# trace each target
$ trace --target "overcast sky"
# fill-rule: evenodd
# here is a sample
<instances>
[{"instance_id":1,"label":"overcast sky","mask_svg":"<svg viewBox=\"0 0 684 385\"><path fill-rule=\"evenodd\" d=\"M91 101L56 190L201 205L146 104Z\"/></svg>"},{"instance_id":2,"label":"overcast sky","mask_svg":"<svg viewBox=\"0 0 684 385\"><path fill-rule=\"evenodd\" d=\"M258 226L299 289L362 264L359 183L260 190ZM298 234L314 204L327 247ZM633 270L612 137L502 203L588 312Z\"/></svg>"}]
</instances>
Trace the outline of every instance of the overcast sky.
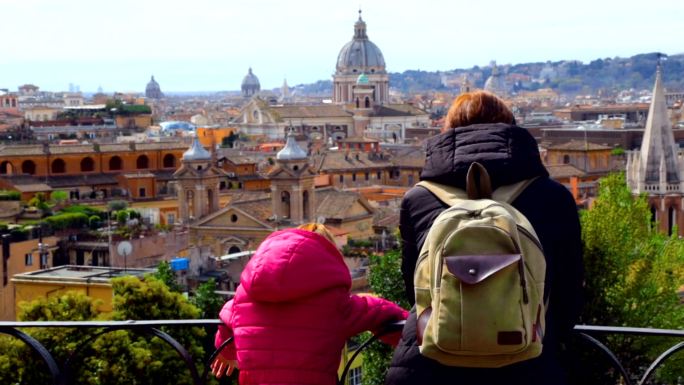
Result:
<instances>
[{"instance_id":1,"label":"overcast sky","mask_svg":"<svg viewBox=\"0 0 684 385\"><path fill-rule=\"evenodd\" d=\"M400 72L408 69L443 70L487 65L493 59L499 64L572 59L588 62L593 59L659 51L668 54L684 53L684 0L622 1L583 0L565 1L543 0L427 0L416 2L397 0L167 0L161 1L139 0L0 0L0 87L15 90L21 84L32 83L47 91L66 91L70 83L80 86L82 91L91 92L101 86L105 92L142 91L153 74L164 92L237 90L250 65L265 89L280 87L285 77L290 86L332 78L339 49L353 37L353 26L361 6L369 37L382 50L389 72Z\"/></svg>"}]
</instances>

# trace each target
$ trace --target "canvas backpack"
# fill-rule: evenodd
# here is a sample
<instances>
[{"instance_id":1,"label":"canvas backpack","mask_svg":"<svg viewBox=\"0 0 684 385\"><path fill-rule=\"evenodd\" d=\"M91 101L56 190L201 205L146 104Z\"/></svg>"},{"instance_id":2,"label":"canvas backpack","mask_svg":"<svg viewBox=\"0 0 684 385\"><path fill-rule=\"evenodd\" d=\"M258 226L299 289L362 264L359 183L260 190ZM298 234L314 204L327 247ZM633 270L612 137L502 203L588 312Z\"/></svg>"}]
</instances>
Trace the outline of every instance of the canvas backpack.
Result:
<instances>
[{"instance_id":1,"label":"canvas backpack","mask_svg":"<svg viewBox=\"0 0 684 385\"><path fill-rule=\"evenodd\" d=\"M544 302L544 288L546 265L541 245L532 226L524 216L510 204L532 180L501 187L492 193L489 177L485 168L478 163L473 163L468 171L466 191L452 187L424 181L417 184L427 189L450 207L439 214L429 230L419 255L414 276L417 318L417 338L421 354L446 365L468 367L499 367L536 357L541 354L545 324L546 306Z\"/></svg>"}]
</instances>

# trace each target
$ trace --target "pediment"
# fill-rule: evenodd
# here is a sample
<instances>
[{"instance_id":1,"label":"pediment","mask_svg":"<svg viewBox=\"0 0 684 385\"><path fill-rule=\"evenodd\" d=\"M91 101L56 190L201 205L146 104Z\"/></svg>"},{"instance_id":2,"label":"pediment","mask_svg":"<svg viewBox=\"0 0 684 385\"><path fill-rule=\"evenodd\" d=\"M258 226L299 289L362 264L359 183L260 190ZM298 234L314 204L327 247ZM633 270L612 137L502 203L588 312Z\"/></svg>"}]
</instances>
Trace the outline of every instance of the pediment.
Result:
<instances>
[{"instance_id":1,"label":"pediment","mask_svg":"<svg viewBox=\"0 0 684 385\"><path fill-rule=\"evenodd\" d=\"M239 230L273 230L274 227L244 210L232 205L230 205L204 218L200 219L193 227L206 228L220 228L229 231L232 229Z\"/></svg>"}]
</instances>

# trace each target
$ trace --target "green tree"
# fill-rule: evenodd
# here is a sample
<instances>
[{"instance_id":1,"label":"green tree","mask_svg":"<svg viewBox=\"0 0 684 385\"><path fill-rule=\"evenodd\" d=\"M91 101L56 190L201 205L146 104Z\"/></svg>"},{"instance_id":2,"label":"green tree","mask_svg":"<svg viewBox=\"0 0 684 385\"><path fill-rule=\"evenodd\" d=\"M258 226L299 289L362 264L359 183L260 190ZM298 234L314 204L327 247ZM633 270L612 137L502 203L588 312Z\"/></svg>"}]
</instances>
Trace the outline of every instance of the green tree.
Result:
<instances>
[{"instance_id":1,"label":"green tree","mask_svg":"<svg viewBox=\"0 0 684 385\"><path fill-rule=\"evenodd\" d=\"M396 249L387 252L383 255L370 254L370 269L368 278L371 289L374 293L381 297L395 302L406 309L410 308L409 304L406 298L404 282L401 273L401 254L400 250ZM386 344L377 341L373 343L363 352L364 358L362 370L363 376L363 383L366 385L379 385L384 384L384 379L390 364L393 348ZM362 340L364 341L371 337L371 333L364 333Z\"/></svg>"},{"instance_id":2,"label":"green tree","mask_svg":"<svg viewBox=\"0 0 684 385\"><path fill-rule=\"evenodd\" d=\"M120 200L112 200L107 203L108 210L111 211L118 211L126 209L128 207L128 203L126 201Z\"/></svg>"},{"instance_id":3,"label":"green tree","mask_svg":"<svg viewBox=\"0 0 684 385\"><path fill-rule=\"evenodd\" d=\"M149 335L123 330L107 333L87 344L81 344L93 331L89 329L75 328L46 328L42 329L28 329L29 333L51 351L58 362L63 363L68 356L73 353L76 364L71 383L106 385L112 384L191 384L192 380L188 370L173 348L160 339ZM131 276L111 279L114 295L113 312L106 315L97 313L98 303L82 294L68 293L62 296L39 300L23 305L20 320L89 320L97 318L118 320L195 319L200 315L199 310L180 293L171 292L164 283L152 277L141 279ZM40 359L18 340L0 336L0 384L41 384L50 383L46 370ZM205 351L202 346L210 336L200 327L166 327L161 330L168 333L189 351L201 371Z\"/></svg>"},{"instance_id":4,"label":"green tree","mask_svg":"<svg viewBox=\"0 0 684 385\"><path fill-rule=\"evenodd\" d=\"M171 268L170 262L165 261L160 261L157 266L157 271L152 276L165 284L167 288L173 292L181 292L181 287L177 282L175 274Z\"/></svg>"},{"instance_id":5,"label":"green tree","mask_svg":"<svg viewBox=\"0 0 684 385\"><path fill-rule=\"evenodd\" d=\"M40 298L29 303L20 303L20 312L18 317L19 321L84 321L96 319L99 315L97 308L100 303L81 293L69 292L63 295L46 298ZM0 351L4 353L0 357L0 384L46 384L51 382L47 369L41 359L20 341L7 337L0 337ZM30 335L48 348L57 362L64 362L71 353L88 334L87 330L76 328L36 328L26 330ZM27 363L36 363L37 368Z\"/></svg>"},{"instance_id":6,"label":"green tree","mask_svg":"<svg viewBox=\"0 0 684 385\"><path fill-rule=\"evenodd\" d=\"M32 207L34 207L41 211L42 213L46 213L49 211L50 207L47 202L47 200L45 194L41 192L37 192L35 196L28 201L28 205Z\"/></svg>"},{"instance_id":7,"label":"green tree","mask_svg":"<svg viewBox=\"0 0 684 385\"><path fill-rule=\"evenodd\" d=\"M53 191L50 195L51 200L56 204L60 204L66 201L68 197L68 193L66 191L62 190L56 190L58 191Z\"/></svg>"},{"instance_id":8,"label":"green tree","mask_svg":"<svg viewBox=\"0 0 684 385\"><path fill-rule=\"evenodd\" d=\"M656 232L645 196L633 197L621 173L601 179L598 196L593 207L581 214L586 286L586 303L581 322L589 324L654 328L679 329L684 325L684 309L681 305L677 293L684 280L684 241L674 236L668 237ZM659 339L630 336L609 336L606 341L619 359L634 371L641 370L674 342ZM586 361L581 371L573 371L575 382L584 384L607 383L616 380L604 378L610 375L602 364L602 360L593 357ZM672 372L684 369L678 361L664 367L658 374L661 379L673 383L676 379Z\"/></svg>"},{"instance_id":9,"label":"green tree","mask_svg":"<svg viewBox=\"0 0 684 385\"><path fill-rule=\"evenodd\" d=\"M216 293L217 287L215 280L211 277L208 281L200 285L199 286L195 294L192 298L192 302L200 311L200 318L207 319L217 318L220 311L225 301L220 295Z\"/></svg>"}]
</instances>

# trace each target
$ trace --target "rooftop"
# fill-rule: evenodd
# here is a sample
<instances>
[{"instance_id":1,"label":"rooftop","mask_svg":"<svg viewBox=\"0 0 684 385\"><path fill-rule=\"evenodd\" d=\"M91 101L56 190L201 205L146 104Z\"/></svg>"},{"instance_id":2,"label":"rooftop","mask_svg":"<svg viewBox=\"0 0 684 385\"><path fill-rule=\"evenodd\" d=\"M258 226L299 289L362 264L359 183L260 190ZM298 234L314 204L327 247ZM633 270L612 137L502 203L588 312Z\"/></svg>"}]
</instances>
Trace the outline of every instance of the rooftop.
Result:
<instances>
[{"instance_id":1,"label":"rooftop","mask_svg":"<svg viewBox=\"0 0 684 385\"><path fill-rule=\"evenodd\" d=\"M129 269L105 267L65 265L33 272L18 274L13 277L12 281L34 281L38 280L45 281L62 281L91 283L103 283L107 282L112 278L128 275L141 276L157 271L154 269L128 268Z\"/></svg>"}]
</instances>

